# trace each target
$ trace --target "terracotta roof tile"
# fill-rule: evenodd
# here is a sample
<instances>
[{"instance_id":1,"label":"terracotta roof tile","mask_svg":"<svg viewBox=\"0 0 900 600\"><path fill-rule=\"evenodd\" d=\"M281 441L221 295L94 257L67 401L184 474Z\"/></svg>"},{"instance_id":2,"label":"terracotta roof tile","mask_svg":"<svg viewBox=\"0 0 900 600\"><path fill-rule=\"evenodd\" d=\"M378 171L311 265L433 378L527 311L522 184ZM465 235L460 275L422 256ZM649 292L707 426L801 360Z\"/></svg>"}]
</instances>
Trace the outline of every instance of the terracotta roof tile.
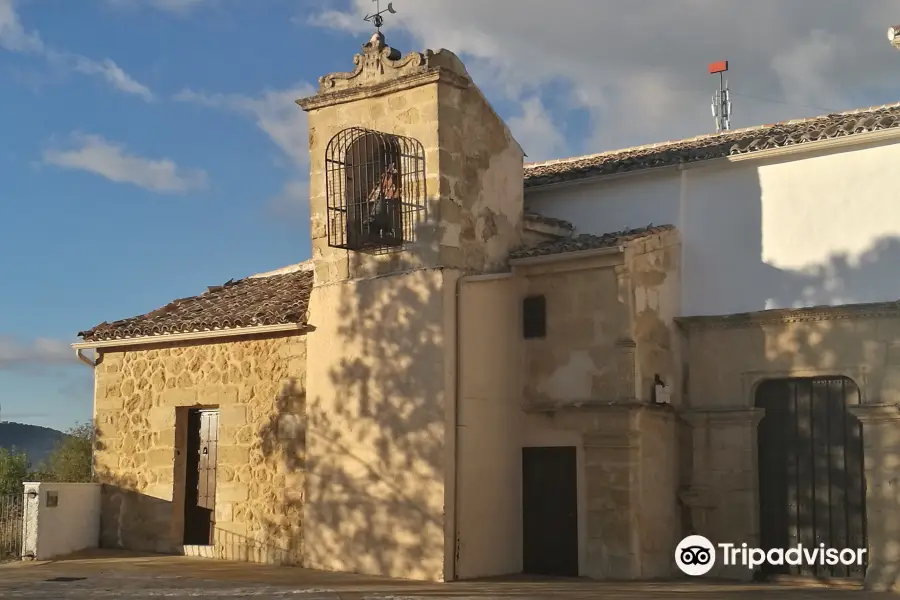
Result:
<instances>
[{"instance_id":1,"label":"terracotta roof tile","mask_svg":"<svg viewBox=\"0 0 900 600\"><path fill-rule=\"evenodd\" d=\"M306 324L308 305L313 282L313 273L307 269L267 276L251 277L211 287L201 295L176 300L161 308L147 314L109 323L104 322L89 330L77 334L86 341L96 341L256 326L294 323L301 325Z\"/></svg>"},{"instance_id":2,"label":"terracotta roof tile","mask_svg":"<svg viewBox=\"0 0 900 600\"><path fill-rule=\"evenodd\" d=\"M900 103L883 106L736 130L686 139L636 147L598 154L525 165L525 187L530 188L586 178L696 162L852 135L900 127Z\"/></svg>"},{"instance_id":3,"label":"terracotta roof tile","mask_svg":"<svg viewBox=\"0 0 900 600\"><path fill-rule=\"evenodd\" d=\"M558 218L548 217L532 212L525 212L524 217L525 221L531 221L541 223L550 226L572 231L575 229L574 225L567 221Z\"/></svg>"},{"instance_id":4,"label":"terracotta roof tile","mask_svg":"<svg viewBox=\"0 0 900 600\"><path fill-rule=\"evenodd\" d=\"M674 229L673 225L650 225L646 227L631 229L599 235L583 234L570 238L546 242L533 247L520 249L511 253L510 259L518 259L559 254L604 248L613 247L644 237Z\"/></svg>"}]
</instances>

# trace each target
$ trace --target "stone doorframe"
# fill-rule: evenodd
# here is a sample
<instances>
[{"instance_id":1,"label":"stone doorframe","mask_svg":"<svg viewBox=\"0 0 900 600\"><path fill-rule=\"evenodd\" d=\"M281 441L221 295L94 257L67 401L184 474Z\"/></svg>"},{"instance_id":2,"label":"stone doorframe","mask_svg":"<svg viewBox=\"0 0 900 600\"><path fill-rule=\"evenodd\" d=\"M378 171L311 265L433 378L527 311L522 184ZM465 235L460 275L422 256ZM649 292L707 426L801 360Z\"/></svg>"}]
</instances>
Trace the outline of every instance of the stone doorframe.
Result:
<instances>
[{"instance_id":1,"label":"stone doorframe","mask_svg":"<svg viewBox=\"0 0 900 600\"><path fill-rule=\"evenodd\" d=\"M862 422L865 463L867 532L869 551L869 563L865 578L865 589L872 591L900 591L900 404L860 404L849 409Z\"/></svg>"},{"instance_id":2,"label":"stone doorframe","mask_svg":"<svg viewBox=\"0 0 900 600\"><path fill-rule=\"evenodd\" d=\"M859 390L859 400L848 408L862 423L864 440L869 567L866 576L866 589L900 589L900 397L900 302L761 311L731 315L676 318L676 322L683 333L683 363L691 368L684 419L691 427L691 471L684 480L680 496L683 504L691 510L696 533L732 537L742 535L758 541L757 425L763 415L755 406L756 389L764 380L844 376L854 381ZM768 343L789 343L793 339L821 338L826 334L831 336L826 348L841 357L841 365L823 367L828 361L822 356L796 360L783 352L773 360L767 354ZM745 349L738 355L714 351L721 346ZM794 369L791 362L807 364ZM732 475L725 469L741 469Z\"/></svg>"},{"instance_id":3,"label":"stone doorframe","mask_svg":"<svg viewBox=\"0 0 900 600\"><path fill-rule=\"evenodd\" d=\"M584 568L580 575L599 580L628 580L669 577L675 574L672 553L679 539L680 527L677 517L677 464L675 412L671 406L629 401L619 401L566 403L528 406L526 412L545 415L554 429L577 432L582 442L584 487L586 496L584 557L580 560Z\"/></svg>"},{"instance_id":4,"label":"stone doorframe","mask_svg":"<svg viewBox=\"0 0 900 600\"><path fill-rule=\"evenodd\" d=\"M741 373L742 397L747 408L754 408L757 390L762 383L766 381L785 379L839 377L845 377L853 381L859 390L858 405L867 404L870 388L868 373L870 369L863 365L839 367L826 369L818 368L803 368L784 370L766 370L746 371Z\"/></svg>"},{"instance_id":5,"label":"stone doorframe","mask_svg":"<svg viewBox=\"0 0 900 600\"><path fill-rule=\"evenodd\" d=\"M754 407L757 389L764 380L847 376L859 387L859 399L847 408L862 424L865 461L867 534L869 545L869 564L865 580L865 589L873 591L900 591L900 404L868 403L869 391L866 366L830 369L800 369L788 371L749 371L742 374L742 396L745 400L744 407L695 409L683 412L682 417L691 427L694 446L692 471L713 485L695 484L681 490L680 499L691 511L695 531L716 541L736 536L750 545L759 544L758 426L766 410ZM739 457L739 462L730 464L734 470L747 475L746 488L728 489L712 482L721 481L722 465L710 464L710 460L720 462L724 456ZM727 446L707 448L713 430L733 444L745 444L745 453L732 446L730 453ZM718 575L748 580L752 574L739 570L722 571Z\"/></svg>"},{"instance_id":6,"label":"stone doorframe","mask_svg":"<svg viewBox=\"0 0 900 600\"><path fill-rule=\"evenodd\" d=\"M683 411L680 416L689 426L690 458L689 484L680 489L679 499L689 512L688 534L702 534L714 543L726 542L756 544L759 539L759 518L757 454L757 425L764 415L764 409L741 407L718 407ZM748 581L752 579L752 573L744 569L728 568L718 564L710 575Z\"/></svg>"}]
</instances>

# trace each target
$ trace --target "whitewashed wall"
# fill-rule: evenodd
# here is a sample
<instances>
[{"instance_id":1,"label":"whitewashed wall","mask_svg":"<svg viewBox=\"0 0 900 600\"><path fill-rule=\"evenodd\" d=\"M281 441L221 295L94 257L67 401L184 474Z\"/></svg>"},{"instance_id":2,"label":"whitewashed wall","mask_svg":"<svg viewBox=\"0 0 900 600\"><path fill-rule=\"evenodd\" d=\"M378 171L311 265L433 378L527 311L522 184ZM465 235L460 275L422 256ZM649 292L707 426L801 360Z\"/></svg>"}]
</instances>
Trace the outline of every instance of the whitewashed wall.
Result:
<instances>
[{"instance_id":1,"label":"whitewashed wall","mask_svg":"<svg viewBox=\"0 0 900 600\"><path fill-rule=\"evenodd\" d=\"M101 489L98 483L46 483L28 482L24 484L25 502L25 516L23 526L23 556L28 556L36 560L46 560L70 554L81 550L97 548L99 544L101 499ZM55 501L47 502L52 496Z\"/></svg>"},{"instance_id":2,"label":"whitewashed wall","mask_svg":"<svg viewBox=\"0 0 900 600\"><path fill-rule=\"evenodd\" d=\"M676 225L682 232L682 315L716 315L779 308L900 300L900 142L871 144L787 155L782 158L697 165L681 171L673 169L643 173L528 193L525 206L542 214L572 221L581 233L604 233L625 228L668 223Z\"/></svg>"}]
</instances>

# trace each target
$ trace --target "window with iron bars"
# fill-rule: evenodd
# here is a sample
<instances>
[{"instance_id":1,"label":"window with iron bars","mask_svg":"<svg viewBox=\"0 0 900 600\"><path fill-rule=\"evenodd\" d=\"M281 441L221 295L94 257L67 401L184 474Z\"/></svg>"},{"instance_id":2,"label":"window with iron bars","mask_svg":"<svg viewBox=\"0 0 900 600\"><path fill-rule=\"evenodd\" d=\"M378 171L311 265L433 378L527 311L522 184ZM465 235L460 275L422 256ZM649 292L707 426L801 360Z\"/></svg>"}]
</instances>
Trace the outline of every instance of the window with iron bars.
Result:
<instances>
[{"instance_id":1,"label":"window with iron bars","mask_svg":"<svg viewBox=\"0 0 900 600\"><path fill-rule=\"evenodd\" d=\"M330 140L326 150L326 200L328 245L334 247L357 251L383 251L398 248L415 241L416 230L425 217L424 149L421 143L413 139L360 128L349 128L338 133Z\"/></svg>"}]
</instances>

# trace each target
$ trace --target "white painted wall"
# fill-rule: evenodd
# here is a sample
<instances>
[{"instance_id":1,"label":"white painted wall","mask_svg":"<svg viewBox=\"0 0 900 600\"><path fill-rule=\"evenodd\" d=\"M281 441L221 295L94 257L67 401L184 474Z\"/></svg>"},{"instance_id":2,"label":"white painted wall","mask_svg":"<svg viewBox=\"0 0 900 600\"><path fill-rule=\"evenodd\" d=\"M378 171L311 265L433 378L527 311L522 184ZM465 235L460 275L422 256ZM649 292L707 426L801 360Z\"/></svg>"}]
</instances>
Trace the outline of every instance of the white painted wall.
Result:
<instances>
[{"instance_id":1,"label":"white painted wall","mask_svg":"<svg viewBox=\"0 0 900 600\"><path fill-rule=\"evenodd\" d=\"M23 526L23 556L30 556L37 560L46 560L99 546L101 497L101 488L99 484L49 483L38 483L30 482L24 484L25 502L25 516ZM57 506L48 506L48 496L55 493L58 499Z\"/></svg>"},{"instance_id":2,"label":"white painted wall","mask_svg":"<svg viewBox=\"0 0 900 600\"><path fill-rule=\"evenodd\" d=\"M533 192L526 195L526 207L543 215L571 220L581 233L602 233L666 222L676 225L682 233L682 315L713 315L781 308L900 300L900 177L900 143L870 142L852 146L792 154L778 158L697 164L681 171L674 169L643 173Z\"/></svg>"},{"instance_id":3,"label":"white painted wall","mask_svg":"<svg viewBox=\"0 0 900 600\"><path fill-rule=\"evenodd\" d=\"M521 317L518 309L523 281L511 276L475 276L464 279L460 291L460 392L457 426L457 557L457 577L462 579L519 573L522 568L521 456L521 430L518 426L521 410Z\"/></svg>"}]
</instances>

